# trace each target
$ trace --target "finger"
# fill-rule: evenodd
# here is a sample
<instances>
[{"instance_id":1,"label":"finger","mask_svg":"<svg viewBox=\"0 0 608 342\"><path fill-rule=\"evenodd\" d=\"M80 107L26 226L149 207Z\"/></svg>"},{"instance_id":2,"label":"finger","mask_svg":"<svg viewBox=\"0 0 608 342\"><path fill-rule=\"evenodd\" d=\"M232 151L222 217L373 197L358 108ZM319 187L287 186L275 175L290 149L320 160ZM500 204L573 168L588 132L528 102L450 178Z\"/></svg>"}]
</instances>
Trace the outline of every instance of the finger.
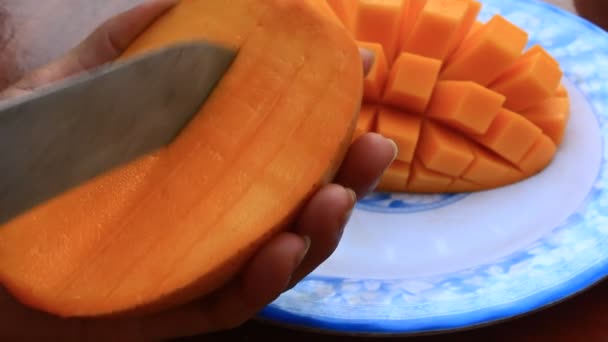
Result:
<instances>
[{"instance_id":1,"label":"finger","mask_svg":"<svg viewBox=\"0 0 608 342\"><path fill-rule=\"evenodd\" d=\"M290 232L283 232L270 240L252 259L242 273L240 277L211 297L205 299L201 302L193 303L183 307L151 317L147 317L140 321L140 331L146 339L160 339L181 337L211 332L233 328L250 319L287 289L289 282L294 271L301 262L308 249L308 240Z\"/></svg>"},{"instance_id":2,"label":"finger","mask_svg":"<svg viewBox=\"0 0 608 342\"><path fill-rule=\"evenodd\" d=\"M364 194L376 181L396 156L396 147L394 143L373 132L363 136L353 143L337 178L343 185L331 184L324 187L317 192L302 210L292 233L286 232L275 237L251 262L241 278L202 305L189 305L173 311L145 319L141 331L149 333L152 338L160 338L190 335L227 329L238 325L255 315L258 311L278 297L282 292L295 284L315 269L335 251L356 200L354 191L347 189L349 185L360 188L359 194ZM301 236L307 237L303 243ZM309 241L308 248L305 241Z\"/></svg>"},{"instance_id":3,"label":"finger","mask_svg":"<svg viewBox=\"0 0 608 342\"><path fill-rule=\"evenodd\" d=\"M360 48L359 50L362 60L363 65L364 75L367 75L371 69L374 63L375 56L373 52L369 50L364 48Z\"/></svg>"},{"instance_id":4,"label":"finger","mask_svg":"<svg viewBox=\"0 0 608 342\"><path fill-rule=\"evenodd\" d=\"M142 330L153 334L153 337L163 338L183 333L192 334L221 330L237 326L253 316L261 309L316 268L335 251L356 200L355 192L337 184L330 184L319 190L311 199L303 209L295 224L293 233L285 232L274 238L252 261L240 280L230 285L211 300L206 301L202 306L190 305L163 315L146 319ZM338 180L344 185L355 185L363 189L371 187L394 158L396 149L394 143L376 134L371 133L363 136L353 143L341 169ZM309 246L302 242L301 236L305 236L309 242ZM360 190L359 194L364 194L366 190Z\"/></svg>"},{"instance_id":5,"label":"finger","mask_svg":"<svg viewBox=\"0 0 608 342\"><path fill-rule=\"evenodd\" d=\"M242 324L274 300L283 292L299 281L330 256L336 248L356 200L356 192L335 184L331 184L321 189L309 202L302 211L293 232L284 232L273 238L252 260L240 278L203 303L195 303L158 315L144 318L141 322L139 332L146 339L160 339L180 337L228 329ZM373 54L362 48L361 53L364 71L368 72L373 62ZM389 148L394 148L390 142Z\"/></svg>"},{"instance_id":6,"label":"finger","mask_svg":"<svg viewBox=\"0 0 608 342\"><path fill-rule=\"evenodd\" d=\"M367 133L356 140L351 146L334 181L343 186L354 190L358 198L361 198L376 187L379 179L384 172L392 163L395 159L398 151L397 146L392 140L387 139L376 133Z\"/></svg>"},{"instance_id":7,"label":"finger","mask_svg":"<svg viewBox=\"0 0 608 342\"><path fill-rule=\"evenodd\" d=\"M26 94L34 89L93 68L111 61L120 55L140 33L144 31L153 21L177 3L179 0L149 0L108 20L101 25L81 43L62 57L33 71L0 94L0 100Z\"/></svg>"},{"instance_id":8,"label":"finger","mask_svg":"<svg viewBox=\"0 0 608 342\"><path fill-rule=\"evenodd\" d=\"M342 236L343 230L350 216L352 210L356 201L356 194L351 190L335 184L331 184L324 187L316 194L313 197L301 213L294 228L294 232L301 236L309 236L311 243L308 253L291 279L290 288L311 272L329 257L335 250Z\"/></svg>"},{"instance_id":9,"label":"finger","mask_svg":"<svg viewBox=\"0 0 608 342\"><path fill-rule=\"evenodd\" d=\"M86 39L72 51L71 56L77 63L80 67L80 71L86 70L110 61L116 58L157 18L179 2L177 0L152 0L144 3L118 15L108 20L99 27Z\"/></svg>"}]
</instances>

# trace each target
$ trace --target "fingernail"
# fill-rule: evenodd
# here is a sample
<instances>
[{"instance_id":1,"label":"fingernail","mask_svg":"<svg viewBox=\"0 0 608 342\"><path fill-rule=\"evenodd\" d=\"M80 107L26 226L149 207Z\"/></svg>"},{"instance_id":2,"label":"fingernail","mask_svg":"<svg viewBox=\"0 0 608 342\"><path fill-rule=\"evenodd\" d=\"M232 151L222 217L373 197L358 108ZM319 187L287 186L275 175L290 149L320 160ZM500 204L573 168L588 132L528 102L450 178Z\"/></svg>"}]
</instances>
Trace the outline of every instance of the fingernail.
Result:
<instances>
[{"instance_id":1,"label":"fingernail","mask_svg":"<svg viewBox=\"0 0 608 342\"><path fill-rule=\"evenodd\" d=\"M385 139L391 144L393 151L393 155L391 160L384 169L381 174L382 175L387 171L396 159L399 151L398 146L395 141L389 138L383 137ZM375 180L375 181L370 188L369 188L367 193L375 191L381 181L381 177Z\"/></svg>"},{"instance_id":2,"label":"fingernail","mask_svg":"<svg viewBox=\"0 0 608 342\"><path fill-rule=\"evenodd\" d=\"M349 188L345 188L345 190L349 196L351 200L350 203L351 206L355 206L354 205L357 201L358 200L357 195L355 191Z\"/></svg>"},{"instance_id":3,"label":"fingernail","mask_svg":"<svg viewBox=\"0 0 608 342\"><path fill-rule=\"evenodd\" d=\"M349 220L351 216L355 206L358 200L358 197L355 191L349 188L345 188L345 190L349 196L350 198L349 209L346 214L343 221L345 223Z\"/></svg>"},{"instance_id":4,"label":"fingernail","mask_svg":"<svg viewBox=\"0 0 608 342\"><path fill-rule=\"evenodd\" d=\"M365 48L359 48L359 51L362 59L363 65L364 75L367 75L373 66L375 57L375 54L371 51Z\"/></svg>"},{"instance_id":5,"label":"fingernail","mask_svg":"<svg viewBox=\"0 0 608 342\"><path fill-rule=\"evenodd\" d=\"M393 163L396 159L398 155L399 151L399 150L398 146L395 141L389 138L383 137L392 145L393 151L393 156L390 164L389 165Z\"/></svg>"},{"instance_id":6,"label":"fingernail","mask_svg":"<svg viewBox=\"0 0 608 342\"><path fill-rule=\"evenodd\" d=\"M357 195L355 191L349 188L345 188L345 190L350 198L349 208L345 215L344 215L341 227L338 232L337 236L339 241L341 239L345 228L347 224L351 217L358 199Z\"/></svg>"},{"instance_id":7,"label":"fingernail","mask_svg":"<svg viewBox=\"0 0 608 342\"><path fill-rule=\"evenodd\" d=\"M308 253L311 244L311 240L309 236L303 236L302 239L305 245L304 249L302 251L298 256L294 264L294 271L299 267L305 258Z\"/></svg>"},{"instance_id":8,"label":"fingernail","mask_svg":"<svg viewBox=\"0 0 608 342\"><path fill-rule=\"evenodd\" d=\"M285 291L289 290L296 285L296 281L294 280L294 276L296 275L300 266L301 266L309 251L311 243L311 240L309 236L301 236L304 243L304 248L294 259L292 271L287 280L285 287Z\"/></svg>"}]
</instances>

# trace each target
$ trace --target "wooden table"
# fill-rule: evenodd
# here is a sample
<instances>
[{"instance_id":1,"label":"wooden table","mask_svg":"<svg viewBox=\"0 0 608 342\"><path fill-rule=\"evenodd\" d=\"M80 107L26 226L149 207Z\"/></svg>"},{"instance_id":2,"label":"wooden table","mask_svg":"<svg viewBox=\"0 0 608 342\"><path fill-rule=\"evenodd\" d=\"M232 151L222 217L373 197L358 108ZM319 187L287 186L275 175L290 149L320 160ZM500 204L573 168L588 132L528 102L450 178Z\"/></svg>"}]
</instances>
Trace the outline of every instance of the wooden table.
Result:
<instances>
[{"instance_id":1,"label":"wooden table","mask_svg":"<svg viewBox=\"0 0 608 342\"><path fill-rule=\"evenodd\" d=\"M9 75L4 79L0 78L0 87L17 78L25 72L59 55L81 39L105 18L140 1L136 0L9 0L4 2L11 13L9 26L13 28L11 39L0 61L0 74ZM425 337L417 337L402 339L409 342L512 341L532 342L541 341L608 341L608 282L603 282L594 288L551 308L500 324L465 332ZM273 337L289 339L293 341L358 341L367 339L326 336L318 334L299 332L252 321L237 329L199 339L247 341L252 339ZM575 11L571 0L549 0L570 11Z\"/></svg>"}]
</instances>

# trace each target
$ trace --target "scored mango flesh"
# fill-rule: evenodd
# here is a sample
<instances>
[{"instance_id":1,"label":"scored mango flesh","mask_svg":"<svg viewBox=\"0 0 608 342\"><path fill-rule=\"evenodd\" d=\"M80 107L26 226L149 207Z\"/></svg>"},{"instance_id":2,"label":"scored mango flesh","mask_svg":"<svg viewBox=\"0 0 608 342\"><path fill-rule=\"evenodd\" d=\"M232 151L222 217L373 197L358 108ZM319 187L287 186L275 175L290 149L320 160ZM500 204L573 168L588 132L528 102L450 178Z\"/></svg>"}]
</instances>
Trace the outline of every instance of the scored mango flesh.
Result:
<instances>
[{"instance_id":1,"label":"scored mango flesh","mask_svg":"<svg viewBox=\"0 0 608 342\"><path fill-rule=\"evenodd\" d=\"M568 92L561 82L563 73L558 62L539 44L528 48L528 33L498 14L486 22L477 20L482 6L477 0L327 0L336 15L360 46L374 52L374 64L365 79L364 99L354 139L367 132L376 132L394 140L400 149L397 158L382 178L377 190L392 192L436 193L481 191L512 184L539 173L551 163L563 139L570 113Z\"/></svg>"}]
</instances>

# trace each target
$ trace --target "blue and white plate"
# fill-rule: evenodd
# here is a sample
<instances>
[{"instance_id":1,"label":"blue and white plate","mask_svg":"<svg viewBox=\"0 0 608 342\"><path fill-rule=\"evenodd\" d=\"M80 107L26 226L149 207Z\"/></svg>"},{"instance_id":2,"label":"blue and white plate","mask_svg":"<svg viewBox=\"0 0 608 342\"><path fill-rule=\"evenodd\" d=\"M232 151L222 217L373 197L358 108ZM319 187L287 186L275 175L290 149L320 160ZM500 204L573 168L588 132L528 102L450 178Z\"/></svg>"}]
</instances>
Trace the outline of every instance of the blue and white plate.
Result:
<instances>
[{"instance_id":1,"label":"blue and white plate","mask_svg":"<svg viewBox=\"0 0 608 342\"><path fill-rule=\"evenodd\" d=\"M437 196L420 196L389 194L375 194L361 201L338 249L323 265L293 289L283 295L261 312L260 319L293 327L340 334L404 335L447 331L496 322L530 312L568 297L587 288L608 274L608 156L604 148L608 133L608 34L576 16L539 1L523 0L483 0L482 20L486 20L495 13L500 13L530 33L531 43L540 43L562 63L572 103L572 115L565 139L553 163L539 175L509 187L474 194Z\"/></svg>"}]
</instances>

